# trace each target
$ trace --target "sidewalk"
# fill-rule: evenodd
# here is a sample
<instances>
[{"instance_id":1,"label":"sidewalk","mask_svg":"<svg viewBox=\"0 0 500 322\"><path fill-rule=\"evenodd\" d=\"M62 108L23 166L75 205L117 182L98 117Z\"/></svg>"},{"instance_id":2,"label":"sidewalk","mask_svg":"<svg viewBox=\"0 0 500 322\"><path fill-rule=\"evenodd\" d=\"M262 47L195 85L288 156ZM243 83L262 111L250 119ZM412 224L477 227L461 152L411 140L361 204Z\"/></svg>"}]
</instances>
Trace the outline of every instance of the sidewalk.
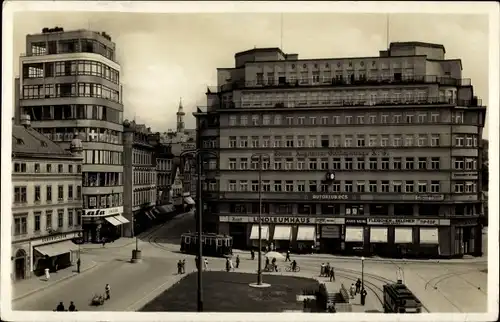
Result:
<instances>
[{"instance_id":1,"label":"sidewalk","mask_svg":"<svg viewBox=\"0 0 500 322\"><path fill-rule=\"evenodd\" d=\"M468 256L461 259L397 259L386 258L376 257L366 257L365 261L381 262L402 263L463 263L483 263L488 261L487 257L476 257ZM291 255L298 258L302 257L322 259L334 259L350 261L361 261L361 257L357 256L347 256L324 254L293 254ZM250 251L244 250L233 249L233 254L250 254ZM281 253L285 256L285 251Z\"/></svg>"},{"instance_id":2,"label":"sidewalk","mask_svg":"<svg viewBox=\"0 0 500 322\"><path fill-rule=\"evenodd\" d=\"M100 244L81 244L80 247L81 252L83 253L87 250L104 249L109 249L126 247L136 242L135 238L126 237L122 237L112 242L106 243L104 247ZM140 239L138 243L141 243Z\"/></svg>"},{"instance_id":3,"label":"sidewalk","mask_svg":"<svg viewBox=\"0 0 500 322\"><path fill-rule=\"evenodd\" d=\"M12 284L12 301L19 300L28 296L32 294L53 286L58 283L78 275L76 265L74 265L59 271L55 273L51 273L49 281L45 280L45 276L36 277L38 276L33 276L32 278L20 281ZM80 268L80 275L87 271L97 266L96 262L89 260L82 260L82 264Z\"/></svg>"}]
</instances>

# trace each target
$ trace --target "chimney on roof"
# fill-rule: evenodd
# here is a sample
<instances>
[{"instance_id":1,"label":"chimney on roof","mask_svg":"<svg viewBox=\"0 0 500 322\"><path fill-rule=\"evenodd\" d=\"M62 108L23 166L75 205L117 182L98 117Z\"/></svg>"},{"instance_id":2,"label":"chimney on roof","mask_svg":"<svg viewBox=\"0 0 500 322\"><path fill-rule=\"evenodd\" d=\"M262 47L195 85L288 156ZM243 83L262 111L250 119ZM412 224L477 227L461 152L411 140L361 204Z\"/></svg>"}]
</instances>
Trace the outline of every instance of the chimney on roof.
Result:
<instances>
[{"instance_id":1,"label":"chimney on roof","mask_svg":"<svg viewBox=\"0 0 500 322\"><path fill-rule=\"evenodd\" d=\"M25 128L29 128L30 126L30 116L26 114L22 114L24 115L21 115L20 120L21 126L22 124Z\"/></svg>"}]
</instances>

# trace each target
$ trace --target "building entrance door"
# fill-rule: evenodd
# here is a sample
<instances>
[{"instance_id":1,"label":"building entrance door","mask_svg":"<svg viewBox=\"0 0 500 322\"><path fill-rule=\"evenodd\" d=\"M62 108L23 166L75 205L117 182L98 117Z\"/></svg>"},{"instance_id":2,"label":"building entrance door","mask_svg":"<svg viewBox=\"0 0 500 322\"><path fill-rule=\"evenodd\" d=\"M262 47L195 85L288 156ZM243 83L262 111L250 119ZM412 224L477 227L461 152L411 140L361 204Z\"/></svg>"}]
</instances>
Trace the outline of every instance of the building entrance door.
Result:
<instances>
[{"instance_id":1,"label":"building entrance door","mask_svg":"<svg viewBox=\"0 0 500 322\"><path fill-rule=\"evenodd\" d=\"M24 250L19 250L16 252L15 261L14 259L15 265L15 280L20 280L25 279L26 275L25 276L26 270L26 254Z\"/></svg>"}]
</instances>

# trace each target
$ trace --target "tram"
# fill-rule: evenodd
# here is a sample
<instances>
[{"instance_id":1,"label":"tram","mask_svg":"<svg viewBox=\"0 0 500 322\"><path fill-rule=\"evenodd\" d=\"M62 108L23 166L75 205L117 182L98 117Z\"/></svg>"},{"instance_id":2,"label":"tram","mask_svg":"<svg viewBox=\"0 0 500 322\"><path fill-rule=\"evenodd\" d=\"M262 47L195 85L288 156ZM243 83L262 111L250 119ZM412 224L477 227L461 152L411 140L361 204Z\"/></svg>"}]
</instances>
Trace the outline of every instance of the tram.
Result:
<instances>
[{"instance_id":1,"label":"tram","mask_svg":"<svg viewBox=\"0 0 500 322\"><path fill-rule=\"evenodd\" d=\"M420 300L410 291L406 285L402 283L402 280L399 280L395 283L387 284L383 286L384 308L384 313L421 313L422 309L422 305Z\"/></svg>"},{"instance_id":2,"label":"tram","mask_svg":"<svg viewBox=\"0 0 500 322\"><path fill-rule=\"evenodd\" d=\"M233 241L231 236L223 235L212 233L202 233L202 252L204 256L225 257L231 255L232 251ZM180 248L181 252L189 254L197 254L198 250L198 235L195 231L195 233L185 233L181 235L181 246Z\"/></svg>"}]
</instances>

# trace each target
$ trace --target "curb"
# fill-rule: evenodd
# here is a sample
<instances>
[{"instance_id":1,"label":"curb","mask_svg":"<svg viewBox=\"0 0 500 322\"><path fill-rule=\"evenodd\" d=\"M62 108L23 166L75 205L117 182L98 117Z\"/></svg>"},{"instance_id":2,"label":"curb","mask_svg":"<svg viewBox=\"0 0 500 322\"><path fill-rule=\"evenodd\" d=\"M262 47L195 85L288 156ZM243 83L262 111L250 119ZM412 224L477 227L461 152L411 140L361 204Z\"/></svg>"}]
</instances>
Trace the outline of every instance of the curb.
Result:
<instances>
[{"instance_id":1,"label":"curb","mask_svg":"<svg viewBox=\"0 0 500 322\"><path fill-rule=\"evenodd\" d=\"M96 267L97 263L93 261L92 260L92 265L83 270L80 271L80 273L74 273L72 274L55 281L54 282L36 289L30 291L19 296L15 298L12 298L12 301L17 301L27 297L37 292L39 292L46 289L58 284L59 283L63 281L67 280L75 276L81 275L82 274Z\"/></svg>"}]
</instances>

